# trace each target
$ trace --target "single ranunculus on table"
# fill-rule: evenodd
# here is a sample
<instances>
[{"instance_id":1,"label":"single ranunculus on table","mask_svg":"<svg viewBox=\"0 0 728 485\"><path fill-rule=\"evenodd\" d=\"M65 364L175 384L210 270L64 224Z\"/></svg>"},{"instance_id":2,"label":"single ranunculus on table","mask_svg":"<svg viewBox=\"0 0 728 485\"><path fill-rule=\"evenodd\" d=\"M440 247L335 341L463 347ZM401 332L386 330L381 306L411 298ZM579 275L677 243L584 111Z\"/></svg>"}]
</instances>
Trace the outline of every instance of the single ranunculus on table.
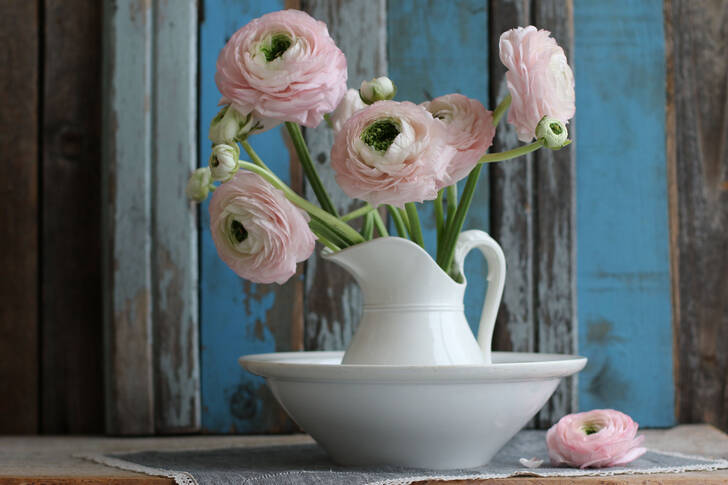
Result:
<instances>
[{"instance_id":1,"label":"single ranunculus on table","mask_svg":"<svg viewBox=\"0 0 728 485\"><path fill-rule=\"evenodd\" d=\"M641 446L644 436L636 436L639 425L626 414L610 409L599 409L586 412L566 415L548 430L546 440L551 463L556 466L564 464L582 468L598 468L624 465L643 455L647 450Z\"/></svg>"}]
</instances>

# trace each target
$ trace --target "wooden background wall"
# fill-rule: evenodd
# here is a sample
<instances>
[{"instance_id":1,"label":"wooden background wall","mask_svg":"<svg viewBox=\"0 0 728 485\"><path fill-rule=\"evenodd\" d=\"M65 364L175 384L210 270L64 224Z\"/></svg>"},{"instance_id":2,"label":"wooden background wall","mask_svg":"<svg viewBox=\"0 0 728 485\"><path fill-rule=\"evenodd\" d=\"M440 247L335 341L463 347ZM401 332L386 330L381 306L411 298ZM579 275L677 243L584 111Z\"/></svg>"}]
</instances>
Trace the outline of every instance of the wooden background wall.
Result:
<instances>
[{"instance_id":1,"label":"wooden background wall","mask_svg":"<svg viewBox=\"0 0 728 485\"><path fill-rule=\"evenodd\" d=\"M727 91L728 4L719 0L488 0L378 0L366 3L354 0L0 0L2 53L0 127L0 245L0 405L0 433L70 433L287 432L295 430L260 379L241 370L235 359L244 353L344 348L355 328L362 295L344 272L314 256L287 285L256 285L240 280L218 259L209 236L206 204L198 211L184 200L184 180L194 165L206 165L210 147L206 131L219 97L212 78L218 52L232 33L251 19L280 8L302 8L325 22L348 58L350 86L387 71L399 86L399 98L418 102L455 90L494 107L505 92L503 69L498 59L497 38L504 29L530 23L551 30L575 68L578 114L569 127L575 142L567 151L539 153L484 170L468 226L489 230L504 248L510 269L494 342L497 349L548 352L578 352L591 358L578 380L567 380L532 424L544 428L567 411L610 406L630 413L644 426L668 426L678 422L710 422L728 431L728 154ZM277 129L251 140L259 154L300 192L311 196ZM321 126L305 133L324 180L342 211L355 207L337 190L327 163L332 134ZM468 258L467 316L475 323L485 290L485 265L474 255ZM516 145L515 133L502 125L495 140L497 150Z\"/></svg>"}]
</instances>

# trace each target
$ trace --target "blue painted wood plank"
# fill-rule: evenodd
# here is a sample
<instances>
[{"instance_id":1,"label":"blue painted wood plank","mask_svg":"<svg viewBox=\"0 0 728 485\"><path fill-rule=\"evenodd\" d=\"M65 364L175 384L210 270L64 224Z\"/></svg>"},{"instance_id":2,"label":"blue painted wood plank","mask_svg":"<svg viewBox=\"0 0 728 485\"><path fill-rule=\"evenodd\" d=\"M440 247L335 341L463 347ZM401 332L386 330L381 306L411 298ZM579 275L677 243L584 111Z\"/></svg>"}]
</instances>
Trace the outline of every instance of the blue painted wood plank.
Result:
<instances>
[{"instance_id":1,"label":"blue painted wood plank","mask_svg":"<svg viewBox=\"0 0 728 485\"><path fill-rule=\"evenodd\" d=\"M291 321L287 317L294 307L292 286L298 282L293 280L281 287L277 285L256 285L240 279L219 259L210 235L208 203L201 206L201 286L200 290L201 322L201 366L202 426L206 432L234 432L251 433L285 431L292 430L291 425L265 385L263 379L242 370L236 361L240 355L290 349L291 343L286 337ZM284 9L284 0L205 0L204 15L200 28L199 160L201 165L206 165L210 152L210 142L207 138L209 123L217 112L220 95L214 82L215 66L219 51L234 32L250 21L268 12ZM278 128L251 138L251 143L262 158L284 181L289 182L289 157Z\"/></svg>"},{"instance_id":2,"label":"blue painted wood plank","mask_svg":"<svg viewBox=\"0 0 728 485\"><path fill-rule=\"evenodd\" d=\"M198 240L195 204L187 200L184 189L190 172L195 168L197 143L195 139L197 116L197 54L198 8L195 0L180 1L162 0L154 3L155 55L154 95L153 108L156 114L152 126L153 186L152 203L153 207L152 292L154 302L155 410L155 428L158 433L187 432L198 431L200 424L198 269Z\"/></svg>"},{"instance_id":3,"label":"blue painted wood plank","mask_svg":"<svg viewBox=\"0 0 728 485\"><path fill-rule=\"evenodd\" d=\"M151 79L153 60L152 37L153 26L152 3L138 0L107 1L103 8L105 28L103 142L102 198L104 287L104 312L106 371L106 432L113 434L150 434L155 432L154 406L152 294L151 181L151 138L153 93Z\"/></svg>"},{"instance_id":4,"label":"blue painted wood plank","mask_svg":"<svg viewBox=\"0 0 728 485\"><path fill-rule=\"evenodd\" d=\"M398 85L397 100L407 100L418 103L449 93L459 93L481 101L489 110L488 57L488 6L486 0L458 0L446 2L423 2L415 0L388 1L387 19L388 75ZM486 265L481 256L473 253L466 260L468 284L465 299L466 317L475 331L478 324L486 286L485 277L487 273ZM487 170L483 170L469 215L465 222L464 229L475 229L488 230L489 212L489 192ZM433 255L436 248L435 216L432 202L419 207L424 236L428 252ZM459 188L464 188L464 179Z\"/></svg>"},{"instance_id":5,"label":"blue painted wood plank","mask_svg":"<svg viewBox=\"0 0 728 485\"><path fill-rule=\"evenodd\" d=\"M609 407L628 413L643 426L667 426L674 423L674 400L665 137L665 60L662 1L622 0L605 2L575 1L575 67L578 134L577 151L577 207L579 352L591 360L580 376L579 403L581 409Z\"/></svg>"}]
</instances>

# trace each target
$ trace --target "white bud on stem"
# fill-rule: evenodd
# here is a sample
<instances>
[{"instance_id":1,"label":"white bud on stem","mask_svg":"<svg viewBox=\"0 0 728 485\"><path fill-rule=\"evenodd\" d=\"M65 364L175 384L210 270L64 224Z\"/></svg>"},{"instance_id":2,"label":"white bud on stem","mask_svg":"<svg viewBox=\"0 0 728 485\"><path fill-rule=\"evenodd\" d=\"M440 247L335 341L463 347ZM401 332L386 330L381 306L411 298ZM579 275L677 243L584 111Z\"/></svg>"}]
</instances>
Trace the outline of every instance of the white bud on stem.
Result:
<instances>
[{"instance_id":1,"label":"white bud on stem","mask_svg":"<svg viewBox=\"0 0 728 485\"><path fill-rule=\"evenodd\" d=\"M225 144L219 144L214 146L209 160L209 164L212 180L215 181L226 182L237 172L238 168L239 147Z\"/></svg>"},{"instance_id":2,"label":"white bud on stem","mask_svg":"<svg viewBox=\"0 0 728 485\"><path fill-rule=\"evenodd\" d=\"M396 87L392 81L392 80L385 76L382 76L371 80L362 82L359 91L360 96L363 102L367 104L371 104L377 101L393 99L396 93Z\"/></svg>"},{"instance_id":3,"label":"white bud on stem","mask_svg":"<svg viewBox=\"0 0 728 485\"><path fill-rule=\"evenodd\" d=\"M185 192L187 197L192 200L199 203L204 201L209 194L211 181L211 173L209 167L203 167L195 170L189 177Z\"/></svg>"},{"instance_id":4,"label":"white bud on stem","mask_svg":"<svg viewBox=\"0 0 728 485\"><path fill-rule=\"evenodd\" d=\"M544 116L537 125L535 132L536 138L544 141L544 146L554 150L558 150L571 143L568 139L568 132L564 123L554 118L548 116Z\"/></svg>"},{"instance_id":5,"label":"white bud on stem","mask_svg":"<svg viewBox=\"0 0 728 485\"><path fill-rule=\"evenodd\" d=\"M252 113L245 115L229 105L222 108L213 119L210 125L209 134L209 139L215 144L231 144L245 140L251 134L256 131L264 131L278 124L269 120L259 119Z\"/></svg>"}]
</instances>

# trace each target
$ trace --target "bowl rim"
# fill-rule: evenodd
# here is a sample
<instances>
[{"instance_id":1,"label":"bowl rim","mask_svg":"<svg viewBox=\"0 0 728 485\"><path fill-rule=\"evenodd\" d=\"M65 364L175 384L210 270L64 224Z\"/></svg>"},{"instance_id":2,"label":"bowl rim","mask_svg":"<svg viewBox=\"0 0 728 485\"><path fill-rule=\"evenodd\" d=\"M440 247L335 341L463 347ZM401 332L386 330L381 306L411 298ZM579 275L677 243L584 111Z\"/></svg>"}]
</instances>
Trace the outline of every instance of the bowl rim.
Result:
<instances>
[{"instance_id":1,"label":"bowl rim","mask_svg":"<svg viewBox=\"0 0 728 485\"><path fill-rule=\"evenodd\" d=\"M585 367L588 358L576 355L542 353L492 352L494 363L489 365L440 365L434 366L337 364L343 356L344 352L338 351L299 351L297 352L281 352L247 355L239 358L240 365L251 373L267 378L302 381L323 381L395 383L438 383L442 384L465 383L528 381L562 378L577 373Z\"/></svg>"}]
</instances>

